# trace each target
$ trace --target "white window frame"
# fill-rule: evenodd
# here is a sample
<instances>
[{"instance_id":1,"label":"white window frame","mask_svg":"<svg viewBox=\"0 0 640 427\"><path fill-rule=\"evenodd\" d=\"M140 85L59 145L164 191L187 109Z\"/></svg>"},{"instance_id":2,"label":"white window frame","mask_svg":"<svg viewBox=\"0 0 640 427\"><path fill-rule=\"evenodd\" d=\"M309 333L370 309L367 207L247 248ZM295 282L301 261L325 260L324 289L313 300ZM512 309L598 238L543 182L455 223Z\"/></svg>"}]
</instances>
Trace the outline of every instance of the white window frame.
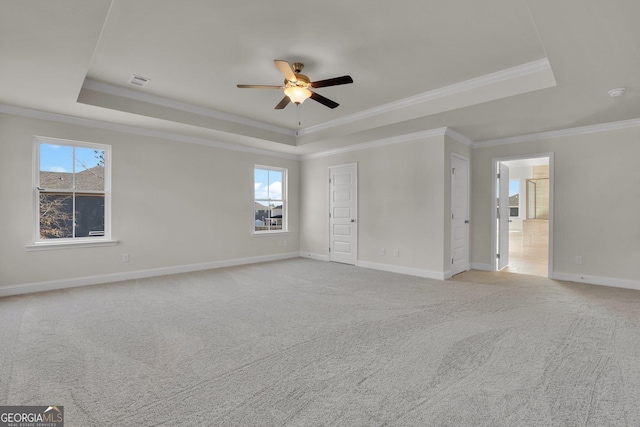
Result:
<instances>
[{"instance_id":1,"label":"white window frame","mask_svg":"<svg viewBox=\"0 0 640 427\"><path fill-rule=\"evenodd\" d=\"M70 247L110 246L118 243L111 239L111 145L37 136L33 140L33 175L34 225L33 244L26 247L27 251L65 248ZM40 144L47 144L99 150L104 152L104 191L89 191L93 194L104 194L104 236L80 237L49 239L40 239L40 195L48 192L40 186ZM74 196L83 192L73 189Z\"/></svg>"},{"instance_id":2,"label":"white window frame","mask_svg":"<svg viewBox=\"0 0 640 427\"><path fill-rule=\"evenodd\" d=\"M282 173L282 228L278 230L256 230L255 219L255 205L258 201L281 200L279 199L255 199L255 185L253 195L252 234L255 235L262 235L286 233L288 232L288 169L286 168L262 165L255 164L253 170L252 170L255 184L255 171L259 169L260 170L274 171Z\"/></svg>"}]
</instances>

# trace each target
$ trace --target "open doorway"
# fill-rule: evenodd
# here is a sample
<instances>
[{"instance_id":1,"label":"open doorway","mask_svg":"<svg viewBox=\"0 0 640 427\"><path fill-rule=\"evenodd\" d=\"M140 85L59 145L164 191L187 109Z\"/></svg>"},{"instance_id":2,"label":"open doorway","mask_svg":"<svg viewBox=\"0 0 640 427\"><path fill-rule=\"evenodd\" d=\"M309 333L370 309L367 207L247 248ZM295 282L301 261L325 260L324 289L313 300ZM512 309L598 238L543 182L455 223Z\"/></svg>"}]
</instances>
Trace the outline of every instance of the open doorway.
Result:
<instances>
[{"instance_id":1,"label":"open doorway","mask_svg":"<svg viewBox=\"0 0 640 427\"><path fill-rule=\"evenodd\" d=\"M496 270L507 272L549 277L552 271L551 262L552 201L552 155L541 155L532 157L496 160L497 181L496 238Z\"/></svg>"}]
</instances>

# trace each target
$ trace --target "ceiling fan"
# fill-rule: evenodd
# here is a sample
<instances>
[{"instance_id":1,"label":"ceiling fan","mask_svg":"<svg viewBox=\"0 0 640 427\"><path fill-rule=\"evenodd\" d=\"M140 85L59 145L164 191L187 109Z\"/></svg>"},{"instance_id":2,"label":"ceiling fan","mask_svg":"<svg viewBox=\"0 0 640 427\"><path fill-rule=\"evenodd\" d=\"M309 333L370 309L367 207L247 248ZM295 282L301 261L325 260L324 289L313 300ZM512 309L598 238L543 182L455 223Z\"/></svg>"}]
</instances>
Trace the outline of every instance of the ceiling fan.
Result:
<instances>
[{"instance_id":1,"label":"ceiling fan","mask_svg":"<svg viewBox=\"0 0 640 427\"><path fill-rule=\"evenodd\" d=\"M257 85L245 85L237 84L238 88L278 89L284 89L285 97L276 105L275 109L283 109L291 102L297 104L301 104L305 99L310 98L332 109L337 107L339 104L312 91L311 89L353 83L353 79L349 75L313 82L305 75L300 73L305 66L301 63L295 63L291 65L288 62L280 60L274 60L275 64L285 78L283 86Z\"/></svg>"}]
</instances>

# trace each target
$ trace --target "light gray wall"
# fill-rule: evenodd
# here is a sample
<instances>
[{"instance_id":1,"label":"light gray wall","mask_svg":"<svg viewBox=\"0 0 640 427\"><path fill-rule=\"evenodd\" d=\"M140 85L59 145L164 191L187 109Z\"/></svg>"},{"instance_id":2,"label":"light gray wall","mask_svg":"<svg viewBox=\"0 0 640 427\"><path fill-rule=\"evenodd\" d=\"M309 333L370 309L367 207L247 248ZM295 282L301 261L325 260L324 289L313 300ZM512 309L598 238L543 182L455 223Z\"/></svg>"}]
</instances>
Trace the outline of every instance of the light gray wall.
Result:
<instances>
[{"instance_id":1,"label":"light gray wall","mask_svg":"<svg viewBox=\"0 0 640 427\"><path fill-rule=\"evenodd\" d=\"M358 162L358 212L359 216L358 241L358 262L363 263L403 267L442 273L445 262L444 250L449 238L448 231L444 231L445 217L445 200L450 196L446 181L445 167L449 160L445 155L444 136L437 136L428 138L348 152L302 161L301 184L301 252L305 254L328 256L328 166ZM386 255L379 254L381 247L386 249ZM394 256L395 249L399 250L399 257Z\"/></svg>"},{"instance_id":2,"label":"light gray wall","mask_svg":"<svg viewBox=\"0 0 640 427\"><path fill-rule=\"evenodd\" d=\"M4 114L0 114L0 234L2 241L0 248L0 287L20 284L145 270L288 253L299 251L299 161L228 150L193 144ZM34 214L32 158L33 135L108 144L112 146L112 238L119 240L118 246L26 252L24 246L33 243ZM289 170L289 234L252 237L253 212L253 168L255 164L285 167ZM122 253L130 254L130 263L122 263Z\"/></svg>"},{"instance_id":3,"label":"light gray wall","mask_svg":"<svg viewBox=\"0 0 640 427\"><path fill-rule=\"evenodd\" d=\"M0 287L28 283L96 276L291 253L328 256L328 166L356 162L359 166L359 260L365 263L444 273L450 269L450 165L451 151L471 158L471 262L488 266L493 260L491 250L492 159L553 152L555 156L554 269L556 273L637 281L640 276L640 229L637 225L637 213L640 209L640 174L636 173L640 149L640 129L634 128L492 147L471 149L444 135L310 159L301 161L234 151L112 131L5 114L0 114ZM28 252L24 249L33 239L32 141L34 135L107 144L113 146L113 238L120 241L119 246ZM255 163L289 168L289 234L252 237L252 170ZM122 263L123 252L131 255L131 263ZM575 255L583 256L583 265L575 265ZM400 257L392 256L395 249L400 251Z\"/></svg>"},{"instance_id":4,"label":"light gray wall","mask_svg":"<svg viewBox=\"0 0 640 427\"><path fill-rule=\"evenodd\" d=\"M495 185L492 173L492 159L496 158L553 152L555 164L554 200L553 259L554 273L573 276L577 278L588 277L595 283L610 283L596 278L615 278L637 282L640 276L640 228L638 220L640 209L640 175L637 171L640 154L640 128L630 128L619 130L579 135L523 143L473 149L472 166L472 263L489 264L493 261L491 250L491 230L492 194ZM577 265L574 258L578 255L583 256L583 265Z\"/></svg>"}]
</instances>

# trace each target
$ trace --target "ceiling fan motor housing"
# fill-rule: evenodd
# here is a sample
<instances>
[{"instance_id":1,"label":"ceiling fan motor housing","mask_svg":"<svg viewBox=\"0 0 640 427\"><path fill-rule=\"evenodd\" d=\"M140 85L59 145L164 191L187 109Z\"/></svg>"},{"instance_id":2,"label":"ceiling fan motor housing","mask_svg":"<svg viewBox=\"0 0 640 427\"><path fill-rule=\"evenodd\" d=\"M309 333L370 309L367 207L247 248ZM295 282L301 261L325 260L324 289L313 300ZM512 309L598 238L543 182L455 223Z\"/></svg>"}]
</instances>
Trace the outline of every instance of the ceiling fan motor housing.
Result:
<instances>
[{"instance_id":1,"label":"ceiling fan motor housing","mask_svg":"<svg viewBox=\"0 0 640 427\"><path fill-rule=\"evenodd\" d=\"M310 80L307 76L302 74L296 73L295 76L297 80L295 81L289 81L285 79L285 86L288 87L296 86L308 88L312 85L310 85Z\"/></svg>"}]
</instances>

